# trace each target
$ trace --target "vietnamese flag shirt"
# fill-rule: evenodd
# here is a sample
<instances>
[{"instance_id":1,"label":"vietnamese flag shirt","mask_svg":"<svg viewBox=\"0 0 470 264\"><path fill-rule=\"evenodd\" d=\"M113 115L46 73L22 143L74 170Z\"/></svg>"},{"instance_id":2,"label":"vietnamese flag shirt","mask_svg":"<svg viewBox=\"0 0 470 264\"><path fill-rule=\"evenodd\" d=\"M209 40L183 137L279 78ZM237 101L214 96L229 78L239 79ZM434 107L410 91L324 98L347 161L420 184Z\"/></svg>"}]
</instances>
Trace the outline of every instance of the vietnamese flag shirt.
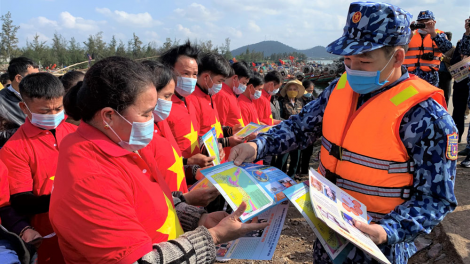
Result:
<instances>
[{"instance_id":1,"label":"vietnamese flag shirt","mask_svg":"<svg viewBox=\"0 0 470 264\"><path fill-rule=\"evenodd\" d=\"M155 158L158 168L171 191L180 191L184 193L188 192L185 176L182 154L174 138L166 120L155 123L155 126L153 140L158 147L159 151L156 154Z\"/></svg>"},{"instance_id":2,"label":"vietnamese flag shirt","mask_svg":"<svg viewBox=\"0 0 470 264\"><path fill-rule=\"evenodd\" d=\"M238 98L238 102L240 107L243 120L244 123L247 124L251 122L256 123L254 124L259 124L259 120L257 111L253 102L243 94L240 94Z\"/></svg>"},{"instance_id":3,"label":"vietnamese flag shirt","mask_svg":"<svg viewBox=\"0 0 470 264\"><path fill-rule=\"evenodd\" d=\"M7 142L0 151L0 158L8 169L8 178L10 195L26 192L32 192L35 196L50 195L52 191L56 173L59 151L64 137L78 129L75 125L62 121L56 129L52 131L42 129L33 125L27 117L25 122ZM50 263L65 263L61 254L56 236L44 240L38 252L38 263L42 263L50 258ZM43 213L32 216L31 220L31 224L43 237L54 232L50 223L49 217L49 213Z\"/></svg>"},{"instance_id":4,"label":"vietnamese flag shirt","mask_svg":"<svg viewBox=\"0 0 470 264\"><path fill-rule=\"evenodd\" d=\"M195 110L195 116L199 124L199 136L201 137L214 127L216 131L217 138L224 138L222 128L218 114L211 97L207 91L203 91L199 84L197 84L194 92L186 98L187 106L193 106Z\"/></svg>"},{"instance_id":5,"label":"vietnamese flag shirt","mask_svg":"<svg viewBox=\"0 0 470 264\"><path fill-rule=\"evenodd\" d=\"M271 108L271 102L270 104L271 96L269 93L267 93L263 88L261 97L258 99L253 101L253 105L254 104L258 114L259 120L261 122L269 126L270 126L274 125Z\"/></svg>"},{"instance_id":6,"label":"vietnamese flag shirt","mask_svg":"<svg viewBox=\"0 0 470 264\"><path fill-rule=\"evenodd\" d=\"M227 126L232 127L239 124L244 127L246 123L244 123L241 115L241 111L239 106L237 97L232 88L227 85L228 84L222 83L222 90L220 91L212 97L214 104L219 116L219 121L222 126Z\"/></svg>"},{"instance_id":7,"label":"vietnamese flag shirt","mask_svg":"<svg viewBox=\"0 0 470 264\"><path fill-rule=\"evenodd\" d=\"M50 219L58 238L66 263L89 263L93 264L122 263L133 263L152 250L152 244L175 239L181 235L183 231L175 211L171 193L157 168L156 162L153 158L159 148L154 141L137 152L130 152L119 146L100 131L82 121L76 132L72 133L63 140L59 156L55 184L50 206Z\"/></svg>"},{"instance_id":8,"label":"vietnamese flag shirt","mask_svg":"<svg viewBox=\"0 0 470 264\"><path fill-rule=\"evenodd\" d=\"M166 119L176 141L182 153L183 158L187 159L191 157L196 154L200 153L200 149L198 136L199 130L199 124L194 113L195 113L195 109L192 105L188 105L175 94L172 97L172 108L169 117Z\"/></svg>"}]
</instances>

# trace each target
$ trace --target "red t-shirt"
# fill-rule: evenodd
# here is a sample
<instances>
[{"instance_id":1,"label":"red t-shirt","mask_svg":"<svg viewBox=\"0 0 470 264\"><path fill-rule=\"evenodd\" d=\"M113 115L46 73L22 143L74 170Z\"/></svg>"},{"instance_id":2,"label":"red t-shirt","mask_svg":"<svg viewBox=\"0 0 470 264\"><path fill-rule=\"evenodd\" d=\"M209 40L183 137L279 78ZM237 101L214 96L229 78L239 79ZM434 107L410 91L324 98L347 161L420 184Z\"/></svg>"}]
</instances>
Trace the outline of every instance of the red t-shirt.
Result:
<instances>
[{"instance_id":1,"label":"red t-shirt","mask_svg":"<svg viewBox=\"0 0 470 264\"><path fill-rule=\"evenodd\" d=\"M112 141L105 134L82 121L78 130L65 138L62 143L50 208L50 219L58 237L61 249L68 263L132 263L151 251L153 243L158 243L177 238L183 232L175 211L170 191L157 169L156 161L152 157L159 147L152 141L148 146L137 153L127 151Z\"/></svg>"},{"instance_id":2,"label":"red t-shirt","mask_svg":"<svg viewBox=\"0 0 470 264\"><path fill-rule=\"evenodd\" d=\"M166 119L171 130L184 158L189 158L196 154L200 153L200 148L198 138L199 128L199 124L194 114L196 109L191 105L185 106L187 105L174 94L172 97L172 108L169 117Z\"/></svg>"},{"instance_id":3,"label":"red t-shirt","mask_svg":"<svg viewBox=\"0 0 470 264\"><path fill-rule=\"evenodd\" d=\"M240 94L238 98L238 102L240 107L243 120L244 124L248 124L251 122L256 123L254 124L259 124L259 120L258 116L257 111L253 102L243 94Z\"/></svg>"},{"instance_id":4,"label":"red t-shirt","mask_svg":"<svg viewBox=\"0 0 470 264\"><path fill-rule=\"evenodd\" d=\"M222 90L213 96L212 97L214 105L217 110L219 118L220 123L224 126L228 126L232 127L238 124L245 126L245 124L241 116L241 112L236 95L231 88L227 84L223 83L222 86Z\"/></svg>"},{"instance_id":5,"label":"red t-shirt","mask_svg":"<svg viewBox=\"0 0 470 264\"><path fill-rule=\"evenodd\" d=\"M0 159L0 208L6 206L10 204L9 202L10 196L8 178L8 171L6 167L2 161ZM1 223L1 218L0 220L0 225Z\"/></svg>"},{"instance_id":6,"label":"red t-shirt","mask_svg":"<svg viewBox=\"0 0 470 264\"><path fill-rule=\"evenodd\" d=\"M8 169L9 185L11 195L24 192L33 192L34 195L39 196L51 194L56 174L57 161L62 141L65 136L75 131L78 127L64 121L55 129L55 137L51 131L39 128L33 125L27 117L25 122L7 142L0 151L0 158ZM41 263L50 257L52 262L50 263L64 263L58 247L56 236L51 238L46 239L39 249L38 254L38 262ZM31 224L43 237L54 232L49 220L49 213L35 214L31 219Z\"/></svg>"},{"instance_id":7,"label":"red t-shirt","mask_svg":"<svg viewBox=\"0 0 470 264\"><path fill-rule=\"evenodd\" d=\"M198 121L200 127L199 132L199 136L201 137L209 131L213 127L215 127L216 133L218 138L223 138L223 133L219 117L216 109L210 95L206 93L197 85L196 86L195 91L185 99L188 105L189 106L193 106L195 110L195 116Z\"/></svg>"},{"instance_id":8,"label":"red t-shirt","mask_svg":"<svg viewBox=\"0 0 470 264\"><path fill-rule=\"evenodd\" d=\"M269 126L274 125L272 114L270 101L272 96L263 89L262 92L262 96L258 99L253 101L253 105L254 104L258 114L259 120L259 121L264 123Z\"/></svg>"},{"instance_id":9,"label":"red t-shirt","mask_svg":"<svg viewBox=\"0 0 470 264\"><path fill-rule=\"evenodd\" d=\"M164 120L155 124L155 132L153 138L153 140L158 147L158 151L154 158L158 167L158 170L161 172L164 179L168 185L171 191L180 191L184 193L188 192L187 184L186 182L181 152L174 139L166 120ZM172 145L171 141L175 142Z\"/></svg>"}]
</instances>

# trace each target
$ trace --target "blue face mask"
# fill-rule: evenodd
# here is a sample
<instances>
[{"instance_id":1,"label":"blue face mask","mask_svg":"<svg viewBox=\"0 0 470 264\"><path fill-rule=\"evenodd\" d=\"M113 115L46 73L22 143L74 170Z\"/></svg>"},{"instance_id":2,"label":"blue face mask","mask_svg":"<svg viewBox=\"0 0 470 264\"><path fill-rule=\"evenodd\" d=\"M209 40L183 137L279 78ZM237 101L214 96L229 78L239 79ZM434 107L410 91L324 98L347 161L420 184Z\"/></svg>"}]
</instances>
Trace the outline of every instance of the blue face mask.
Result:
<instances>
[{"instance_id":1,"label":"blue face mask","mask_svg":"<svg viewBox=\"0 0 470 264\"><path fill-rule=\"evenodd\" d=\"M153 112L155 121L158 122L165 120L169 115L171 111L172 105L172 101L169 101L158 98L156 107L155 108Z\"/></svg>"},{"instance_id":2,"label":"blue face mask","mask_svg":"<svg viewBox=\"0 0 470 264\"><path fill-rule=\"evenodd\" d=\"M271 95L274 95L278 93L280 89L278 88L268 93Z\"/></svg>"},{"instance_id":3,"label":"blue face mask","mask_svg":"<svg viewBox=\"0 0 470 264\"><path fill-rule=\"evenodd\" d=\"M308 98L312 97L312 93L306 93L305 92L304 97Z\"/></svg>"},{"instance_id":4,"label":"blue face mask","mask_svg":"<svg viewBox=\"0 0 470 264\"><path fill-rule=\"evenodd\" d=\"M262 92L260 91L254 91L256 92L252 95L250 95L250 99L252 100L256 100L260 98L262 94Z\"/></svg>"},{"instance_id":5,"label":"blue face mask","mask_svg":"<svg viewBox=\"0 0 470 264\"><path fill-rule=\"evenodd\" d=\"M64 114L64 110L56 114L42 114L32 113L28 106L25 104L26 107L31 114L32 115L31 122L31 123L37 127L47 130L51 130L57 128L58 125L63 121L65 117Z\"/></svg>"},{"instance_id":6,"label":"blue face mask","mask_svg":"<svg viewBox=\"0 0 470 264\"><path fill-rule=\"evenodd\" d=\"M234 93L238 95L239 95L245 92L245 91L247 87L248 86L241 84L243 83L239 83L239 84L236 88L234 85L233 89Z\"/></svg>"},{"instance_id":7,"label":"blue face mask","mask_svg":"<svg viewBox=\"0 0 470 264\"><path fill-rule=\"evenodd\" d=\"M384 68L385 69L393 57L395 52L381 71L373 72L367 71L351 70L345 63L345 67L347 74L347 79L350 86L356 93L363 94L367 94L372 92L380 88L387 83L388 83L388 79L391 75L394 72L395 68L391 71L388 77L382 82L380 82L380 75Z\"/></svg>"},{"instance_id":8,"label":"blue face mask","mask_svg":"<svg viewBox=\"0 0 470 264\"><path fill-rule=\"evenodd\" d=\"M184 97L186 97L193 93L193 90L194 92L197 81L197 79L184 77L179 76L177 79L176 90L176 92L180 95Z\"/></svg>"},{"instance_id":9,"label":"blue face mask","mask_svg":"<svg viewBox=\"0 0 470 264\"><path fill-rule=\"evenodd\" d=\"M123 148L131 152L137 151L143 148L149 144L153 138L154 130L154 118L153 118L146 122L135 122L131 123L120 114L116 111L115 111L119 116L132 126L130 137L128 142L122 140L110 125L104 121L109 127L113 133L117 136L120 141L118 144Z\"/></svg>"},{"instance_id":10,"label":"blue face mask","mask_svg":"<svg viewBox=\"0 0 470 264\"><path fill-rule=\"evenodd\" d=\"M215 84L212 80L210 76L209 77L210 79L213 83L212 87L209 88L208 91L210 95L214 95L218 93L221 89L222 91L222 83L218 84ZM206 86L208 86L207 83L206 81Z\"/></svg>"}]
</instances>

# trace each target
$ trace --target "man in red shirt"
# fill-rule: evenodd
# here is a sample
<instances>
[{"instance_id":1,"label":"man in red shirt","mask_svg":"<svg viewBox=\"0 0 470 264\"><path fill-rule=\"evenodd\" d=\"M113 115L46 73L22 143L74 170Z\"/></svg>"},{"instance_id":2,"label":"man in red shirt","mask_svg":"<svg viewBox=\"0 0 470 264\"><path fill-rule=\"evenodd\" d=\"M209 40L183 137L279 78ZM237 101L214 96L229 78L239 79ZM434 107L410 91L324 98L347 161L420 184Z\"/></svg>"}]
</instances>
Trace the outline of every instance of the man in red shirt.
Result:
<instances>
[{"instance_id":1,"label":"man in red shirt","mask_svg":"<svg viewBox=\"0 0 470 264\"><path fill-rule=\"evenodd\" d=\"M264 89L262 90L262 94L259 100L254 100L253 102L257 110L258 115L261 123L270 126L279 124L282 121L273 119L272 115L271 106L271 96L276 94L278 92L281 85L282 76L278 71L274 70L267 73L264 77Z\"/></svg>"},{"instance_id":2,"label":"man in red shirt","mask_svg":"<svg viewBox=\"0 0 470 264\"><path fill-rule=\"evenodd\" d=\"M201 137L211 129L214 127L219 141L224 148L235 146L243 142L242 138L233 135L232 127L226 126L222 127L219 116L212 98L212 96L218 93L222 88L222 84L230 74L231 69L227 60L220 55L210 53L204 55L201 59L198 69L198 77L195 90L191 95L186 98L187 104L194 107L196 118L200 126L199 135ZM241 126L237 126L236 129Z\"/></svg>"},{"instance_id":3,"label":"man in red shirt","mask_svg":"<svg viewBox=\"0 0 470 264\"><path fill-rule=\"evenodd\" d=\"M185 98L193 93L197 82L199 55L199 50L188 41L185 44L172 48L160 56L160 61L172 69L177 77L175 93L172 97L172 106L170 114L167 119L167 121L183 156L183 164L196 165L203 167L210 166L215 158L206 156L201 154L198 137L199 133L199 124L196 118L194 106L187 104Z\"/></svg>"},{"instance_id":4,"label":"man in red shirt","mask_svg":"<svg viewBox=\"0 0 470 264\"><path fill-rule=\"evenodd\" d=\"M240 124L243 128L246 125L243 121L238 103L237 97L246 90L246 86L253 73L249 67L248 67L246 62L240 61L242 62L237 62L231 65L232 69L231 74L222 85L222 90L212 97L215 106L219 115L222 126L228 126L233 127Z\"/></svg>"},{"instance_id":5,"label":"man in red shirt","mask_svg":"<svg viewBox=\"0 0 470 264\"><path fill-rule=\"evenodd\" d=\"M64 122L63 100L64 90L63 86L59 79L48 73L37 73L26 76L21 82L19 88L23 101L19 103L21 109L27 117L25 122L7 142L0 151L0 158L5 164L8 169L8 174L12 207L20 214L31 216L31 226L43 236L52 235L53 237L44 240L38 251L38 263L65 263L58 245L57 237L53 236L54 231L49 220L49 204L55 176L60 145L63 138L70 133L76 131L76 126Z\"/></svg>"},{"instance_id":6,"label":"man in red shirt","mask_svg":"<svg viewBox=\"0 0 470 264\"><path fill-rule=\"evenodd\" d=\"M238 102L241 110L243 121L246 124L252 122L256 124L260 124L258 114L254 103L253 102L257 100L261 97L264 83L262 77L258 74L255 73L250 79L248 83L246 91L238 97Z\"/></svg>"}]
</instances>

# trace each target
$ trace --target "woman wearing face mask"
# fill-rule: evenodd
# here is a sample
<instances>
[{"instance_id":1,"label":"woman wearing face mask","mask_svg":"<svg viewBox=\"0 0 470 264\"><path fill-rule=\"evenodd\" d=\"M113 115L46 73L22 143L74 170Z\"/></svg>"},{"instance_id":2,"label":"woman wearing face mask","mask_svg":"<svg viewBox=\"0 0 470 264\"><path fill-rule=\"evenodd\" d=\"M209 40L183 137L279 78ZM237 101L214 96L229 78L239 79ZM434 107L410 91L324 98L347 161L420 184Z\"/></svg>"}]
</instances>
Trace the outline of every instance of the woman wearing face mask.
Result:
<instances>
[{"instance_id":1,"label":"woman wearing face mask","mask_svg":"<svg viewBox=\"0 0 470 264\"><path fill-rule=\"evenodd\" d=\"M188 192L188 188L185 175L188 174L191 179L194 178L192 165L183 165L182 156L181 152L166 120L171 110L172 104L171 98L175 91L175 86L176 78L171 69L160 63L155 61L144 61L143 64L150 69L156 79L156 88L158 97L157 101L157 105L153 111L155 124L155 131L152 139L160 150L156 154L155 158L158 168L169 187L172 192L178 191L183 193L185 199L188 204L198 206L206 206L220 194L215 187L195 190Z\"/></svg>"},{"instance_id":2,"label":"woman wearing face mask","mask_svg":"<svg viewBox=\"0 0 470 264\"><path fill-rule=\"evenodd\" d=\"M54 186L54 193L51 198L50 215L51 223L57 235L67 263L133 263L138 261L149 263L168 263L183 259L190 263L212 263L215 259L215 243L229 241L248 231L266 226L259 224L241 224L236 220L247 206L243 205L230 217L225 217L226 213L217 213L207 214L202 210L182 202L182 197L173 197L158 169L152 154L159 150L152 140L154 132L154 117L153 112L157 103L156 81L152 73L139 63L120 57L109 57L98 62L89 69L81 87L76 86L68 93L65 106L74 119L81 119L80 125L76 132L71 134L63 141Z\"/></svg>"}]
</instances>

